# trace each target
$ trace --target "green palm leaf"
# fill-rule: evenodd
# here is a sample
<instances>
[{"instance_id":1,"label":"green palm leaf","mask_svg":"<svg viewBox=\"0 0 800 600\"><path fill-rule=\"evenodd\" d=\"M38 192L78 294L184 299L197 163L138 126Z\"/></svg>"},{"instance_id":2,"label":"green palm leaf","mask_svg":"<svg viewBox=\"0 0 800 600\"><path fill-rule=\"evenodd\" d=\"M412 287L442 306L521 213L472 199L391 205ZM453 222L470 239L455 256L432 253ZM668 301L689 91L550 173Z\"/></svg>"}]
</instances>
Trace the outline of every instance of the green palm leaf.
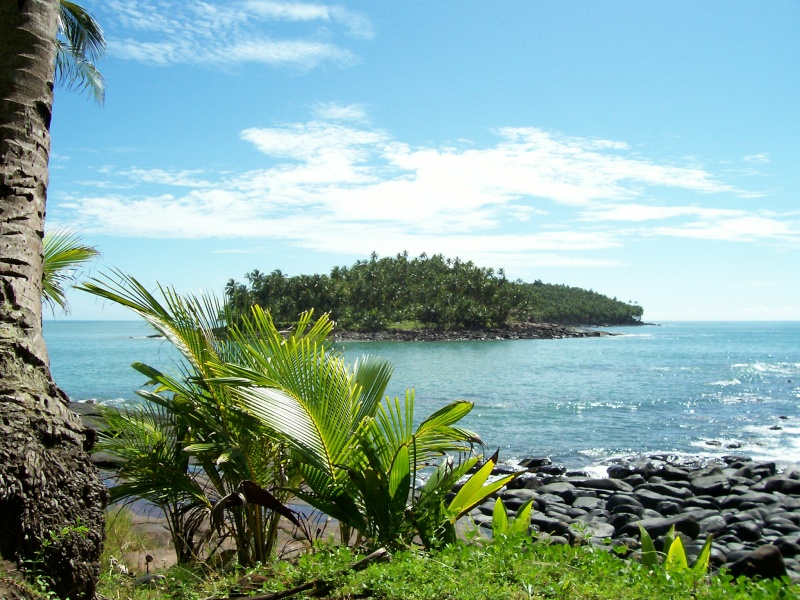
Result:
<instances>
[{"instance_id":1,"label":"green palm leaf","mask_svg":"<svg viewBox=\"0 0 800 600\"><path fill-rule=\"evenodd\" d=\"M57 229L46 233L43 240L44 255L42 300L54 307L59 306L66 312L68 308L65 288L76 280L79 267L99 256L99 252L93 247L84 244L74 232Z\"/></svg>"}]
</instances>

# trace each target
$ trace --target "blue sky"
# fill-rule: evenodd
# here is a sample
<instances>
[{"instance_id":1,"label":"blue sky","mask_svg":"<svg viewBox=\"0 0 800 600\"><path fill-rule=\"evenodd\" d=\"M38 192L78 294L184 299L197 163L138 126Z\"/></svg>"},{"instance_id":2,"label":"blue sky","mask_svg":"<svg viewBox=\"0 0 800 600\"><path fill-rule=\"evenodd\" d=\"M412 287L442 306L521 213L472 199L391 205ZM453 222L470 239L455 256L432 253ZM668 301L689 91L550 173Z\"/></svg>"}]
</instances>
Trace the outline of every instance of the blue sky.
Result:
<instances>
[{"instance_id":1,"label":"blue sky","mask_svg":"<svg viewBox=\"0 0 800 600\"><path fill-rule=\"evenodd\" d=\"M438 253L505 270L510 277L580 286L644 306L646 320L800 320L800 77L800 3L787 1L562 2L284 2L261 0L83 0L107 33L109 56L99 64L108 84L103 108L74 92L56 90L47 227L72 227L103 253L91 275L116 267L151 285L161 281L185 292L220 292L231 277L240 280L251 270L313 273L378 255ZM71 319L130 318L125 312L73 291Z\"/></svg>"}]
</instances>

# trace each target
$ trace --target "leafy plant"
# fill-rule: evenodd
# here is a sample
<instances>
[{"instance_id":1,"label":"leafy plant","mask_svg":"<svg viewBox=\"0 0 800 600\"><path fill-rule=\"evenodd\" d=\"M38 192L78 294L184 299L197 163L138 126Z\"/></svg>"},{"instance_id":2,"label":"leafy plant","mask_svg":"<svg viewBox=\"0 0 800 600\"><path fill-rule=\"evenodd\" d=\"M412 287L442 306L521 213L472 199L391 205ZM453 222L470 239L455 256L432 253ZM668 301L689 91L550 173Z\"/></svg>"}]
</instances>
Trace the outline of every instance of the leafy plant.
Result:
<instances>
[{"instance_id":1,"label":"leafy plant","mask_svg":"<svg viewBox=\"0 0 800 600\"><path fill-rule=\"evenodd\" d=\"M684 546L681 537L676 534L674 524L665 537L664 552L666 557L663 563L664 571L668 574L689 574L694 578L702 577L708 572L713 535L708 536L693 566L689 566ZM642 547L641 561L643 565L651 569L656 569L660 566L659 556L651 537L644 527L640 524L641 543Z\"/></svg>"},{"instance_id":2,"label":"leafy plant","mask_svg":"<svg viewBox=\"0 0 800 600\"><path fill-rule=\"evenodd\" d=\"M46 556L50 547L58 545L63 540L71 536L85 537L89 532L89 528L81 522L79 517L74 525L65 526L58 530L49 530L45 536L41 539L39 547L34 554L34 558L24 564L26 577L34 589L41 595L47 598L57 598L58 594L51 588L52 581L47 575Z\"/></svg>"},{"instance_id":3,"label":"leafy plant","mask_svg":"<svg viewBox=\"0 0 800 600\"><path fill-rule=\"evenodd\" d=\"M238 361L246 356L241 344L229 337L227 309L211 297L180 296L171 288L159 287L160 300L132 277L117 273L115 278L92 279L80 288L124 306L138 314L177 349L183 359L174 375L137 362L132 366L146 377L151 388L137 392L147 403L141 408L123 412L109 409L103 412L111 426L102 436L98 449L122 459L121 482L110 491L114 500L145 498L161 507L167 515L178 559L182 564L196 557L203 539L194 540L203 522L210 518L212 505L220 506L214 520L221 536L232 535L242 566L266 561L274 548L279 518L291 514L284 506L290 497L289 486L299 482L299 473L282 440L241 407L226 385L215 382L210 362ZM311 344L323 344L331 326L324 318L312 325L308 316L301 319L289 341L296 346L301 339ZM284 337L264 319L257 325L248 321L252 337L276 339ZM315 360L314 356L301 357L277 355L273 361Z\"/></svg>"},{"instance_id":4,"label":"leafy plant","mask_svg":"<svg viewBox=\"0 0 800 600\"><path fill-rule=\"evenodd\" d=\"M495 539L503 536L510 537L522 535L527 535L530 527L530 517L533 506L533 500L532 498L525 502L517 511L515 517L509 520L505 506L501 498L498 497L495 503L492 518L492 535Z\"/></svg>"},{"instance_id":5,"label":"leafy plant","mask_svg":"<svg viewBox=\"0 0 800 600\"><path fill-rule=\"evenodd\" d=\"M219 364L220 381L235 386L243 404L268 428L279 433L300 457L300 468L307 488L293 490L296 495L345 525L344 540L349 539L349 529L355 530L372 545L396 548L409 545L416 534L427 547L455 539L454 522L510 480L511 475L484 486L496 460L496 455L473 475L449 504L444 505L444 496L475 464L477 457L469 459L456 466L449 456L442 461L419 490L411 488L419 472L447 453L463 453L471 451L471 445L480 441L476 434L453 425L472 409L472 404L465 401L453 402L428 417L415 429L413 425L414 393L409 390L402 405L398 398L378 404L379 396L386 387L390 368L379 360L361 360L349 374L340 356L322 353L316 361L272 361L266 349L258 347L269 342L234 328L233 338L241 343L254 363L249 368L231 364ZM279 384L272 371L290 363L294 372L293 380L311 382L315 394L309 396ZM294 352L290 344L281 344L273 351ZM302 354L313 351L309 346Z\"/></svg>"}]
</instances>

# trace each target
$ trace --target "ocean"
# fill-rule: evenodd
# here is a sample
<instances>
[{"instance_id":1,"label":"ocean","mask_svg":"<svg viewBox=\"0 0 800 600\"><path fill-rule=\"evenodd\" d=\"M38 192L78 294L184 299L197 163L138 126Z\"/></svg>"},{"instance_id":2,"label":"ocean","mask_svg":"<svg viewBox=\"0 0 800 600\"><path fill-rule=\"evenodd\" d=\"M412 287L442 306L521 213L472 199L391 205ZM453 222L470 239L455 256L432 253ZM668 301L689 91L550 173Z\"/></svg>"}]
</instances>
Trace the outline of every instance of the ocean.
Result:
<instances>
[{"instance_id":1,"label":"ocean","mask_svg":"<svg viewBox=\"0 0 800 600\"><path fill-rule=\"evenodd\" d=\"M654 326L607 328L619 336L577 339L444 342L342 342L348 362L368 353L389 358L395 369L388 394L402 397L408 388L415 388L417 420L455 399L470 399L476 406L462 424L478 433L491 451L499 447L502 460L544 455L571 468L584 468L618 456L651 453L719 456L732 453L787 465L800 464L800 322L677 322ZM55 381L74 401L121 405L138 401L135 392L146 380L129 366L136 361L173 371L179 357L167 342L148 337L152 332L143 322L71 321L48 320L43 324Z\"/></svg>"}]
</instances>

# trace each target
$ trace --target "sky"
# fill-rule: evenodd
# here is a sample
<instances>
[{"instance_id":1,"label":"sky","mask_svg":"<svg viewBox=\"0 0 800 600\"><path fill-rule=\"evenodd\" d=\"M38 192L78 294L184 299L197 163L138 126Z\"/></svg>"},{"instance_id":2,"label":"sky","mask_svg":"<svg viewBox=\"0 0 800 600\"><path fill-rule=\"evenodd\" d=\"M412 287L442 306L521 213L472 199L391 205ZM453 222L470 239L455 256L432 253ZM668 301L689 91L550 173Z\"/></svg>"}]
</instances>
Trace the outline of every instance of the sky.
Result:
<instances>
[{"instance_id":1,"label":"sky","mask_svg":"<svg viewBox=\"0 0 800 600\"><path fill-rule=\"evenodd\" d=\"M294 275L324 272L371 256L440 254L505 271L509 278L585 287L644 307L644 320L800 320L800 3L792 1L428 1L283 2L266 0L82 0L104 29L109 55L98 64L107 86L105 105L62 87L55 92L46 229L71 228L103 254L83 275L93 277L117 268L153 288L158 282L184 293L222 293L227 282L256 270ZM126 319L134 316L84 293L71 291L69 317L57 311L56 319Z\"/></svg>"}]
</instances>

